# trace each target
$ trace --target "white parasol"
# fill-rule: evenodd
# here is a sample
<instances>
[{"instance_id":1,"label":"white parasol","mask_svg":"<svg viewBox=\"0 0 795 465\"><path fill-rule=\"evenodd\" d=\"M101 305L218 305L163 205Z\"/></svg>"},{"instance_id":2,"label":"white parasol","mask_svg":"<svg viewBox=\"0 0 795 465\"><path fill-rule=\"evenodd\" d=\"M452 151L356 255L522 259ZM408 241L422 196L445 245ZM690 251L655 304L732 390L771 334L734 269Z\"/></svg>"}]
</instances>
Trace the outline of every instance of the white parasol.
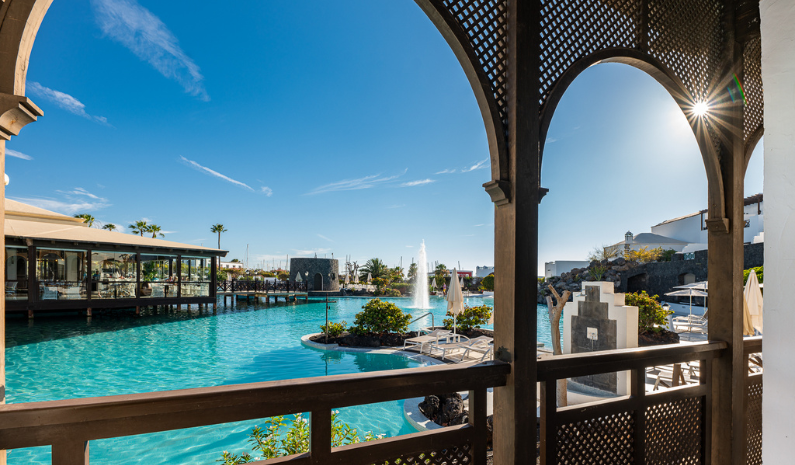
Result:
<instances>
[{"instance_id":1,"label":"white parasol","mask_svg":"<svg viewBox=\"0 0 795 465\"><path fill-rule=\"evenodd\" d=\"M454 329L454 336L456 333L456 316L464 312L464 300L456 269L454 268L452 273L451 286L447 294L446 299L448 303L447 308L448 312L453 315Z\"/></svg>"}]
</instances>

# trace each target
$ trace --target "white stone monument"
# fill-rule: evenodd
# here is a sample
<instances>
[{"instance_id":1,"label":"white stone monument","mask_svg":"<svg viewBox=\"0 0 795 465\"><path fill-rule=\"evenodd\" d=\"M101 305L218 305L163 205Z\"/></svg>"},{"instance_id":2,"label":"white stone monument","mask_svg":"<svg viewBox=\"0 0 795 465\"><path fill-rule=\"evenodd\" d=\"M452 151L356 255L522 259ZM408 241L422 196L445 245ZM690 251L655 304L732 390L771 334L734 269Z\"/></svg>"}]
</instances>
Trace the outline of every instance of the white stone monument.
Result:
<instances>
[{"instance_id":1,"label":"white stone monument","mask_svg":"<svg viewBox=\"0 0 795 465\"><path fill-rule=\"evenodd\" d=\"M582 282L582 292L573 296L573 302L566 303L564 310L563 354L591 352L638 347L638 307L625 305L625 293L614 293L614 284L610 282ZM573 381L622 396L628 395L630 388L629 372L620 372L572 379Z\"/></svg>"}]
</instances>

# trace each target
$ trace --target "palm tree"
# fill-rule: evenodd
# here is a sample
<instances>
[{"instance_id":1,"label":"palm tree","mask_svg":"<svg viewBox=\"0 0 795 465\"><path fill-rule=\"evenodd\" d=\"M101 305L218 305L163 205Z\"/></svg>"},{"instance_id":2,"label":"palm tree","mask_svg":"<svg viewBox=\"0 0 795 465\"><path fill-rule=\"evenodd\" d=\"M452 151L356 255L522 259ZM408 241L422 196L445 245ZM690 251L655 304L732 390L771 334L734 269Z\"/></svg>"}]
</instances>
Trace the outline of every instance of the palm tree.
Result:
<instances>
[{"instance_id":1,"label":"palm tree","mask_svg":"<svg viewBox=\"0 0 795 465\"><path fill-rule=\"evenodd\" d=\"M377 258L373 258L368 260L365 264L360 270L360 280L366 280L369 273L373 279L378 278L389 279L390 272L389 268L385 265L383 261Z\"/></svg>"},{"instance_id":2,"label":"palm tree","mask_svg":"<svg viewBox=\"0 0 795 465\"><path fill-rule=\"evenodd\" d=\"M128 226L133 234L138 234L142 237L145 232L148 232L148 226L147 222L143 220L140 220Z\"/></svg>"},{"instance_id":3,"label":"palm tree","mask_svg":"<svg viewBox=\"0 0 795 465\"><path fill-rule=\"evenodd\" d=\"M409 268L407 277L409 280L413 280L416 276L418 271L418 266L416 263L412 263Z\"/></svg>"},{"instance_id":4,"label":"palm tree","mask_svg":"<svg viewBox=\"0 0 795 465\"><path fill-rule=\"evenodd\" d=\"M221 233L227 232L227 229L224 228L223 224L216 224L211 227L211 232L219 234L218 235L218 249L221 249L220 245Z\"/></svg>"},{"instance_id":5,"label":"palm tree","mask_svg":"<svg viewBox=\"0 0 795 465\"><path fill-rule=\"evenodd\" d=\"M159 233L161 237L165 237L163 233L162 234L160 225L152 224L147 226L147 230L146 231L147 233L151 232L152 234L152 238L156 238Z\"/></svg>"},{"instance_id":6,"label":"palm tree","mask_svg":"<svg viewBox=\"0 0 795 465\"><path fill-rule=\"evenodd\" d=\"M73 217L82 219L84 223L88 224L88 227L93 227L94 221L95 223L95 219L92 215L85 213L81 214L77 214Z\"/></svg>"},{"instance_id":7,"label":"palm tree","mask_svg":"<svg viewBox=\"0 0 795 465\"><path fill-rule=\"evenodd\" d=\"M118 229L116 225L112 223L108 223L104 225L103 225L102 229L110 231L114 231Z\"/></svg>"}]
</instances>

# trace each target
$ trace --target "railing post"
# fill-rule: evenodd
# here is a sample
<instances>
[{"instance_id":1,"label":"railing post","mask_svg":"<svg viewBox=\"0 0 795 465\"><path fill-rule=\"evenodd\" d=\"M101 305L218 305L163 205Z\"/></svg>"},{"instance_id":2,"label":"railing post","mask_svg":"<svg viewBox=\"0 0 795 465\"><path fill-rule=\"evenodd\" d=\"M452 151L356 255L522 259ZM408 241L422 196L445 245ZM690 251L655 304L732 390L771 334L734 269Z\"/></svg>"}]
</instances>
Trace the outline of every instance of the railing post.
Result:
<instances>
[{"instance_id":1,"label":"railing post","mask_svg":"<svg viewBox=\"0 0 795 465\"><path fill-rule=\"evenodd\" d=\"M645 441L646 437L645 414L645 387L646 371L644 367L643 369L635 369L630 371L631 381L630 391L631 397L637 400L634 412L635 427L634 432L634 463L637 465L644 465L646 460Z\"/></svg>"},{"instance_id":2,"label":"railing post","mask_svg":"<svg viewBox=\"0 0 795 465\"><path fill-rule=\"evenodd\" d=\"M53 444L52 449L52 465L89 465L89 445L88 441L81 441L70 441Z\"/></svg>"},{"instance_id":3,"label":"railing post","mask_svg":"<svg viewBox=\"0 0 795 465\"><path fill-rule=\"evenodd\" d=\"M487 446L486 442L487 428L487 410L486 389L469 390L469 423L474 429L474 438L471 445L471 450L473 461L473 465L486 465L487 461Z\"/></svg>"},{"instance_id":4,"label":"railing post","mask_svg":"<svg viewBox=\"0 0 795 465\"><path fill-rule=\"evenodd\" d=\"M557 425L557 380L553 379L544 381L540 383L540 456L542 465L557 465L556 435Z\"/></svg>"},{"instance_id":5,"label":"railing post","mask_svg":"<svg viewBox=\"0 0 795 465\"><path fill-rule=\"evenodd\" d=\"M312 464L320 465L328 463L331 455L331 408L321 408L312 411L310 414L310 459Z\"/></svg>"}]
</instances>

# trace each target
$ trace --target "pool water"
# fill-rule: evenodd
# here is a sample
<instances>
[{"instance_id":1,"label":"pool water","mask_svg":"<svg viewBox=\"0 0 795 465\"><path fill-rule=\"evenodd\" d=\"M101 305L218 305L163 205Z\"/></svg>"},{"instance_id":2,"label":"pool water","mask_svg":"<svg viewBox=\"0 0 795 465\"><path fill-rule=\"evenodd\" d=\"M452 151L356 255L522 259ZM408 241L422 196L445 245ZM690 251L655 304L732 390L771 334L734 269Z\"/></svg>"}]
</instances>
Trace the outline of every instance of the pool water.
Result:
<instances>
[{"instance_id":1,"label":"pool water","mask_svg":"<svg viewBox=\"0 0 795 465\"><path fill-rule=\"evenodd\" d=\"M414 357L383 354L329 352L303 347L300 342L301 335L318 332L325 316L325 302L319 300L277 305L252 302L239 301L235 306L219 304L217 314L192 312L164 313L137 318L127 314L96 317L89 324L84 317L42 317L33 321L9 319L6 332L7 398L9 403L29 402L135 393L426 366ZM236 453L250 452L247 435L262 419L174 431L94 441L89 445L91 463L213 464L224 450ZM340 409L340 418L359 430L362 437L366 431L393 436L415 432L402 415L402 400ZM344 320L350 325L369 298L339 298L330 305L329 320L337 322ZM50 464L50 447L10 450L8 464ZM546 307L538 306L539 340L549 345L550 334ZM435 322L441 324L447 304L439 297L430 299ZM411 299L388 299L416 316L429 312L410 308ZM493 304L493 299L469 298L467 305ZM412 329L431 324L428 317L412 325Z\"/></svg>"}]
</instances>

